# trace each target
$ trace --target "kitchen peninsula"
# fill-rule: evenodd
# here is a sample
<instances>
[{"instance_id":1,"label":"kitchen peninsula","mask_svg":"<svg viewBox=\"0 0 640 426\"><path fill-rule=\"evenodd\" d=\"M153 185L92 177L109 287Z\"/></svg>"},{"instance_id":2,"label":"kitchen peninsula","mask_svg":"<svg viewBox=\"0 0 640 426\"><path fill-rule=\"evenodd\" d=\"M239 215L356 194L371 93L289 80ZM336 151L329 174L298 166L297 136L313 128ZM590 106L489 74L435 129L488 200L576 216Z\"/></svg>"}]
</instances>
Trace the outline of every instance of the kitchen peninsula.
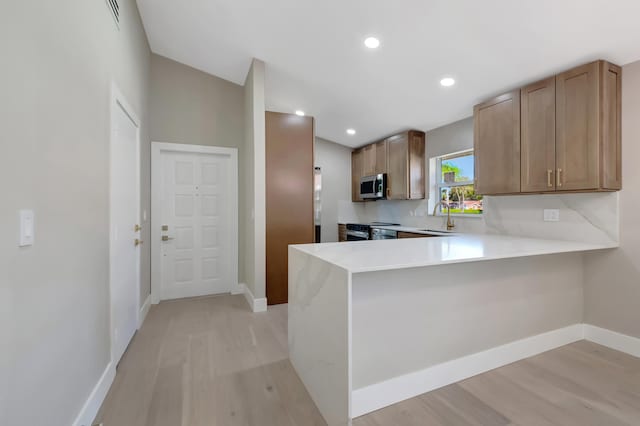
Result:
<instances>
[{"instance_id":1,"label":"kitchen peninsula","mask_svg":"<svg viewBox=\"0 0 640 426\"><path fill-rule=\"evenodd\" d=\"M459 235L448 237L299 245L289 247L289 348L291 362L329 425L350 425L353 418L408 398L506 364L583 338L582 327L583 270L581 252L611 248L618 244L598 244L492 235Z\"/></svg>"}]
</instances>

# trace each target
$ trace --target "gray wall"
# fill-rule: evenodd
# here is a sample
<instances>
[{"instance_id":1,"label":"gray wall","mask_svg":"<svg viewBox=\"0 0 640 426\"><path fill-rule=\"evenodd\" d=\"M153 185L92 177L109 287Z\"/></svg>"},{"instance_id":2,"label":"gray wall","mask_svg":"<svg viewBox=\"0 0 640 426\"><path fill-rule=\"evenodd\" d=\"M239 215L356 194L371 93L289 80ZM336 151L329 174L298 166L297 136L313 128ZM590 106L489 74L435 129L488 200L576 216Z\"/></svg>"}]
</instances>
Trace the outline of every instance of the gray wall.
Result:
<instances>
[{"instance_id":1,"label":"gray wall","mask_svg":"<svg viewBox=\"0 0 640 426\"><path fill-rule=\"evenodd\" d=\"M246 187L245 178L249 172L244 165L243 147L244 143L244 91L243 87L161 56L152 53L150 76L150 103L149 107L151 140L157 142L178 143L238 148L239 174L239 191ZM245 228L242 224L242 212L244 211L245 199L241 193L239 197L239 242L245 241ZM244 244L240 243L238 247L239 281L243 281L243 272ZM141 289L143 302L150 293L150 280L145 280ZM145 249L150 252L150 246Z\"/></svg>"},{"instance_id":2,"label":"gray wall","mask_svg":"<svg viewBox=\"0 0 640 426\"><path fill-rule=\"evenodd\" d=\"M245 198L245 207L241 214L240 226L245 228L244 239L244 264L240 275L255 298L264 298L266 294L265 242L266 238L265 175L265 63L254 59L246 79L244 90L244 132L245 140L243 162L246 173L241 191Z\"/></svg>"},{"instance_id":3,"label":"gray wall","mask_svg":"<svg viewBox=\"0 0 640 426\"><path fill-rule=\"evenodd\" d=\"M321 167L322 177L321 206L321 242L338 242L338 231L337 226L339 205L351 202L351 153L352 149L321 138L315 137L314 162L316 167Z\"/></svg>"},{"instance_id":4,"label":"gray wall","mask_svg":"<svg viewBox=\"0 0 640 426\"><path fill-rule=\"evenodd\" d=\"M0 19L0 42L2 49L0 91L0 127L1 131L0 188L3 198L0 204L0 363L0 425L71 425L110 360L109 293L108 277L109 253L109 183L110 85L114 80L140 118L143 156L143 208L148 208L149 142L147 105L150 52L134 0L121 1L121 23L118 31L104 1L39 2L24 0L4 3ZM22 208L33 208L36 214L35 246L21 249L17 247L18 210Z\"/></svg>"},{"instance_id":5,"label":"gray wall","mask_svg":"<svg viewBox=\"0 0 640 426\"><path fill-rule=\"evenodd\" d=\"M152 141L241 148L244 138L244 127L243 118L244 108L243 87L233 83L158 55L151 54L150 88L150 131Z\"/></svg>"},{"instance_id":6,"label":"gray wall","mask_svg":"<svg viewBox=\"0 0 640 426\"><path fill-rule=\"evenodd\" d=\"M620 209L620 248L602 253L588 254L585 259L586 278L585 297L585 322L621 333L640 338L640 231L638 213L640 209L640 199L635 192L640 184L640 169L637 165L637 161L640 156L640 96L640 61L623 67L622 101L623 189L620 193L619 201Z\"/></svg>"}]
</instances>

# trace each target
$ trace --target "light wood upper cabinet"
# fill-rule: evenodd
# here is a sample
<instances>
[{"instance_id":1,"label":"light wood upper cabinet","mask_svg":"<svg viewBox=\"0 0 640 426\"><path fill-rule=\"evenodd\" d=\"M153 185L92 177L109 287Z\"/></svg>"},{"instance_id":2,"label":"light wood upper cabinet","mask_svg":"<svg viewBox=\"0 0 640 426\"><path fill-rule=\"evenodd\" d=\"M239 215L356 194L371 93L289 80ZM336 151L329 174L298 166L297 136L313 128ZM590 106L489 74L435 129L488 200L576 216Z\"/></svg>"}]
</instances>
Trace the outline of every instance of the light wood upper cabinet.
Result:
<instances>
[{"instance_id":1,"label":"light wood upper cabinet","mask_svg":"<svg viewBox=\"0 0 640 426\"><path fill-rule=\"evenodd\" d=\"M425 140L426 136L424 132L410 131L408 133L409 145L408 160L409 164L408 173L408 182L409 184L408 199L424 199L425 197Z\"/></svg>"},{"instance_id":2,"label":"light wood upper cabinet","mask_svg":"<svg viewBox=\"0 0 640 426\"><path fill-rule=\"evenodd\" d=\"M387 199L403 200L408 199L425 199L425 132L412 130L395 135L373 144L352 151L352 201L365 201L359 198L360 184L360 177L383 173L387 173Z\"/></svg>"},{"instance_id":3,"label":"light wood upper cabinet","mask_svg":"<svg viewBox=\"0 0 640 426\"><path fill-rule=\"evenodd\" d=\"M425 133L420 131L408 131L388 138L386 139L387 151L387 199L394 200L417 199L425 199Z\"/></svg>"},{"instance_id":4,"label":"light wood upper cabinet","mask_svg":"<svg viewBox=\"0 0 640 426\"><path fill-rule=\"evenodd\" d=\"M366 146L362 148L363 156L363 167L362 176L369 176L377 174L376 169L377 162L376 161L376 144L372 144Z\"/></svg>"},{"instance_id":5,"label":"light wood upper cabinet","mask_svg":"<svg viewBox=\"0 0 640 426\"><path fill-rule=\"evenodd\" d=\"M571 70L556 76L557 97L556 102L557 107L556 140L556 180L557 190L585 190L598 188L599 159L598 124L598 63L591 63Z\"/></svg>"},{"instance_id":6,"label":"light wood upper cabinet","mask_svg":"<svg viewBox=\"0 0 640 426\"><path fill-rule=\"evenodd\" d=\"M402 199L406 199L408 191L407 175L408 163L408 134L404 133L390 137L386 140L387 146L387 199L391 200Z\"/></svg>"},{"instance_id":7,"label":"light wood upper cabinet","mask_svg":"<svg viewBox=\"0 0 640 426\"><path fill-rule=\"evenodd\" d=\"M481 194L511 194L520 192L520 91L518 90L495 98L474 107L474 144L475 166L475 192Z\"/></svg>"},{"instance_id":8,"label":"light wood upper cabinet","mask_svg":"<svg viewBox=\"0 0 640 426\"><path fill-rule=\"evenodd\" d=\"M383 140L375 144L376 160L375 174L383 173L387 173L387 141Z\"/></svg>"},{"instance_id":9,"label":"light wood upper cabinet","mask_svg":"<svg viewBox=\"0 0 640 426\"><path fill-rule=\"evenodd\" d=\"M521 192L540 192L555 191L556 187L555 181L556 159L556 80L554 76L548 79L527 86L521 90Z\"/></svg>"},{"instance_id":10,"label":"light wood upper cabinet","mask_svg":"<svg viewBox=\"0 0 640 426\"><path fill-rule=\"evenodd\" d=\"M556 76L556 191L613 190L621 189L621 141L620 134L621 112L621 69L604 61L598 61L572 69Z\"/></svg>"},{"instance_id":11,"label":"light wood upper cabinet","mask_svg":"<svg viewBox=\"0 0 640 426\"><path fill-rule=\"evenodd\" d=\"M622 149L621 128L622 106L622 71L621 67L607 62L601 61L600 66L602 90L601 91L602 101L601 105L602 111L601 134L602 136L601 183L602 188L608 190L618 190L622 189Z\"/></svg>"},{"instance_id":12,"label":"light wood upper cabinet","mask_svg":"<svg viewBox=\"0 0 640 426\"><path fill-rule=\"evenodd\" d=\"M364 154L362 149L352 151L351 165L352 187L352 202L358 202L363 201L360 197L360 179L363 175L363 170Z\"/></svg>"},{"instance_id":13,"label":"light wood upper cabinet","mask_svg":"<svg viewBox=\"0 0 640 426\"><path fill-rule=\"evenodd\" d=\"M621 166L621 68L605 61L597 61L573 69L478 105L474 110L474 132L476 192L480 194L611 191L622 189Z\"/></svg>"}]
</instances>

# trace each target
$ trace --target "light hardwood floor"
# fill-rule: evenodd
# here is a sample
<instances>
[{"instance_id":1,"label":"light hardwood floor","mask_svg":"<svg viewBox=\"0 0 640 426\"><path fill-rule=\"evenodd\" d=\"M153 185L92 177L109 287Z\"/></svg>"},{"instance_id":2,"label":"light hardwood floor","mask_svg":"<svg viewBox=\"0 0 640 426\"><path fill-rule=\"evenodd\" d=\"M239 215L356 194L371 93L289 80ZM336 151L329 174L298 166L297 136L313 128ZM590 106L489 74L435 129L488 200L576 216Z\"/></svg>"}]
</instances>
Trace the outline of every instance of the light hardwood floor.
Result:
<instances>
[{"instance_id":1,"label":"light hardwood floor","mask_svg":"<svg viewBox=\"0 0 640 426\"><path fill-rule=\"evenodd\" d=\"M136 335L118 367L116 379L96 419L106 426L264 426L326 425L287 358L287 305L270 307L268 312L254 314L249 311L242 296L220 296L168 302L153 306L142 328ZM587 342L582 341L498 369L394 405L354 420L354 426L481 425L640 425L640 359Z\"/></svg>"}]
</instances>

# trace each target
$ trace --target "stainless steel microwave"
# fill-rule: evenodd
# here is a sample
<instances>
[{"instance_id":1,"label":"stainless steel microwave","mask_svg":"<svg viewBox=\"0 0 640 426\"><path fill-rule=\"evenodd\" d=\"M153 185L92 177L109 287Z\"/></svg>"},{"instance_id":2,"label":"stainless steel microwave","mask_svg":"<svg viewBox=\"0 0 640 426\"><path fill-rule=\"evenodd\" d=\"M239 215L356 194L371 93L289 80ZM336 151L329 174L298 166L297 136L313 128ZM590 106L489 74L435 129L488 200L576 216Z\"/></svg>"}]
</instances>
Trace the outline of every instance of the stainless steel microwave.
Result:
<instances>
[{"instance_id":1,"label":"stainless steel microwave","mask_svg":"<svg viewBox=\"0 0 640 426\"><path fill-rule=\"evenodd\" d=\"M360 199L386 199L387 181L387 173L374 175L362 177L360 180Z\"/></svg>"}]
</instances>

